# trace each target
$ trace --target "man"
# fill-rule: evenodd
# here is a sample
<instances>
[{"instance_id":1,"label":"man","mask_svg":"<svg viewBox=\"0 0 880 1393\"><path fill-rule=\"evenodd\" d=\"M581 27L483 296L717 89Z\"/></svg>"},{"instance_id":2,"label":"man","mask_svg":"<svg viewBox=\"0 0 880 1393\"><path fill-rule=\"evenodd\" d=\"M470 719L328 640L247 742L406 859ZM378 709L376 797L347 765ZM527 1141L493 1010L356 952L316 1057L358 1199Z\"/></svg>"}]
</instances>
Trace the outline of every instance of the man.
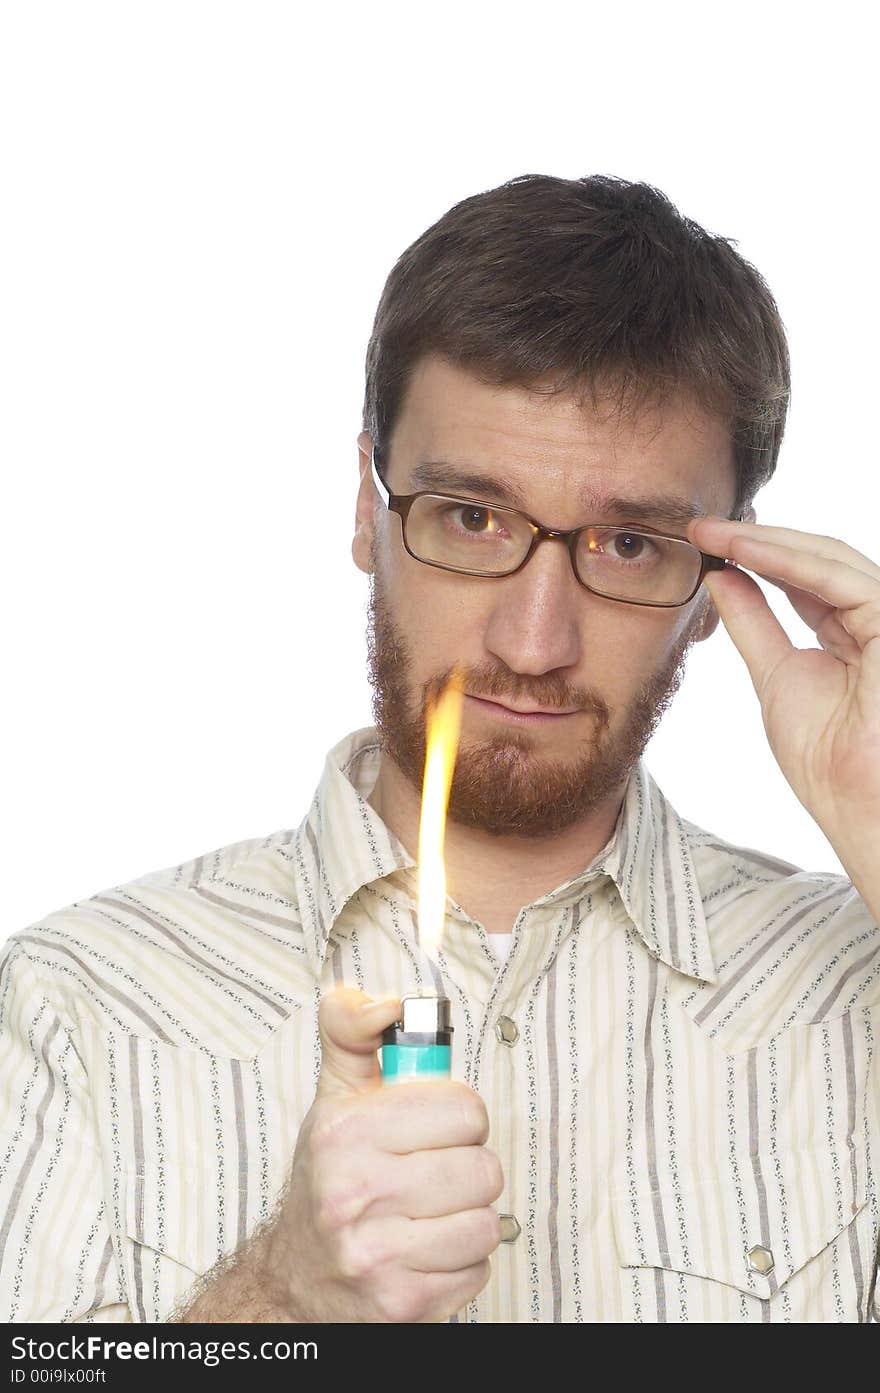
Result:
<instances>
[{"instance_id":1,"label":"man","mask_svg":"<svg viewBox=\"0 0 880 1393\"><path fill-rule=\"evenodd\" d=\"M382 295L370 344L353 557L371 579L370 663L376 725L339 742L303 826L222 849L63 909L8 941L3 981L4 1185L0 1254L6 1320L351 1321L865 1321L874 1313L880 1207L877 1033L880 992L880 569L841 541L756 524L752 498L775 468L788 399L788 351L774 302L757 271L643 184L528 176L459 203L399 258ZM688 648L713 633L720 617L750 669L774 757L851 877L810 874L755 850L732 846L677 816L640 759L681 678ZM441 950L426 955L415 922L415 860L426 702L456 667L467 693L446 837L449 896ZM452 1000L454 1079L381 1089L376 1050L404 992L429 983ZM821 647L794 650L747 570L781 586Z\"/></svg>"}]
</instances>

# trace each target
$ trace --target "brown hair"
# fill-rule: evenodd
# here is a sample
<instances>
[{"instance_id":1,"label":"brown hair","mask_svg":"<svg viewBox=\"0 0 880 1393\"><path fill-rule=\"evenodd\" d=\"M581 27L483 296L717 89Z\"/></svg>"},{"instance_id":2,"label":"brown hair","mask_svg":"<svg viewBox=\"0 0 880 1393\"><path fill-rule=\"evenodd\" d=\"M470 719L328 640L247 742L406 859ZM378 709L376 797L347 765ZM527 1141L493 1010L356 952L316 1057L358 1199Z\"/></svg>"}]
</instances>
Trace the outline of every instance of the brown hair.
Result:
<instances>
[{"instance_id":1,"label":"brown hair","mask_svg":"<svg viewBox=\"0 0 880 1393\"><path fill-rule=\"evenodd\" d=\"M601 175L576 179L532 174L519 177L457 203L405 250L392 268L381 295L367 352L363 429L369 432L379 455L387 453L412 370L427 353L439 354L493 385L537 386L537 379L551 379L551 393L588 388L595 406L600 393L617 395L618 409L642 405L688 389L700 404L730 423L737 474L734 516L739 516L775 470L790 394L790 367L784 328L775 301L759 272L735 250L731 239L712 235L679 212L662 192L650 185Z\"/></svg>"}]
</instances>

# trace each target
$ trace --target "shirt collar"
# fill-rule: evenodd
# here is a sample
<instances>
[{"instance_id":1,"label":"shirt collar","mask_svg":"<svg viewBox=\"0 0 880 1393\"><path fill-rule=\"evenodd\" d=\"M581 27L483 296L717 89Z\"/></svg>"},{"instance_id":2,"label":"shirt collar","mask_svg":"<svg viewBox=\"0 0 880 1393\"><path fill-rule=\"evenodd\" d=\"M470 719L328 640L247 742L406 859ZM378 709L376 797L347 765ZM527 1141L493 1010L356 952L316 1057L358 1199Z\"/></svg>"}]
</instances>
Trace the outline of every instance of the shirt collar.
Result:
<instances>
[{"instance_id":1,"label":"shirt collar","mask_svg":"<svg viewBox=\"0 0 880 1393\"><path fill-rule=\"evenodd\" d=\"M380 752L378 733L373 726L355 732L337 743L327 755L323 773L306 818L295 833L289 850L299 905L302 914L306 948L316 976L320 976L333 924L351 897L361 888L398 871L413 868L414 860L367 801L378 775Z\"/></svg>"},{"instance_id":2,"label":"shirt collar","mask_svg":"<svg viewBox=\"0 0 880 1393\"><path fill-rule=\"evenodd\" d=\"M687 828L640 759L632 770L614 832L605 847L582 873L535 904L579 898L589 881L604 873L615 883L625 913L651 954L686 976L710 983L718 980Z\"/></svg>"},{"instance_id":3,"label":"shirt collar","mask_svg":"<svg viewBox=\"0 0 880 1393\"><path fill-rule=\"evenodd\" d=\"M631 773L614 832L605 847L581 873L533 903L537 906L569 902L582 897L598 876L604 874L614 881L627 916L651 954L678 971L711 984L717 980L686 824L681 820L640 759ZM290 857L311 965L319 978L333 924L350 898L360 889L394 873L413 869L416 863L367 800L379 772L380 748L376 727L366 727L342 739L327 755L324 770L308 813L284 854Z\"/></svg>"}]
</instances>

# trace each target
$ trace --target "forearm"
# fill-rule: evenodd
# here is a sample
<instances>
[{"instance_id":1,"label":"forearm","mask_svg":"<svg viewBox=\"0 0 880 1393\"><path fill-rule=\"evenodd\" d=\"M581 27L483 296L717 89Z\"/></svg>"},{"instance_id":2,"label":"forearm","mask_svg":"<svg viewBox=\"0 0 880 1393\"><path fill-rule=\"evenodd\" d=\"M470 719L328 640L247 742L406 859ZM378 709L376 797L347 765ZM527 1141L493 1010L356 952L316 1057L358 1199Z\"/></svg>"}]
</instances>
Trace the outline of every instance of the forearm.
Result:
<instances>
[{"instance_id":1,"label":"forearm","mask_svg":"<svg viewBox=\"0 0 880 1393\"><path fill-rule=\"evenodd\" d=\"M296 1308L273 1274L272 1256L274 1236L272 1228L265 1228L256 1232L246 1243L215 1265L188 1294L182 1307L169 1318L170 1323L295 1323L310 1318Z\"/></svg>"}]
</instances>

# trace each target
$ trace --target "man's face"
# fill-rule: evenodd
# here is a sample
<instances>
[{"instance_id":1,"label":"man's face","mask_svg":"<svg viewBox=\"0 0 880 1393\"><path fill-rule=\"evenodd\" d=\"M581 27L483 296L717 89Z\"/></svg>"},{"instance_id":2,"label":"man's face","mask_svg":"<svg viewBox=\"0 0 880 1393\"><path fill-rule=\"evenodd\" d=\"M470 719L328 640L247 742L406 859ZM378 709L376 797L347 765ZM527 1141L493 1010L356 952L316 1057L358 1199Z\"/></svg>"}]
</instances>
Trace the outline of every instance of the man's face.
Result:
<instances>
[{"instance_id":1,"label":"man's face","mask_svg":"<svg viewBox=\"0 0 880 1393\"><path fill-rule=\"evenodd\" d=\"M703 588L687 606L669 609L623 604L592 594L577 583L566 546L552 539L541 544L521 572L502 578L471 577L428 566L409 556L403 547L400 516L387 513L369 477L370 437L359 437L362 471L353 554L360 568L371 574L369 657L375 716L384 751L420 793L424 764L426 699L458 666L465 690L461 739L449 806L451 820L493 833L537 837L549 835L584 818L623 786L680 683L689 646L713 631L718 618ZM682 400L627 418L607 405L595 409L574 396L546 396L521 387L489 387L460 368L430 356L414 371L385 462L385 478L392 493L407 494L425 486L412 480L416 465L440 461L474 479L465 490L432 482L432 488L492 502L503 502L474 478L502 480L522 498L521 509L551 528L568 529L587 523L638 523L602 503L605 497L671 496L703 512L730 513L735 482L731 443L724 423ZM683 536L685 523L643 517L655 530ZM553 713L525 718L511 713L510 707Z\"/></svg>"}]
</instances>

